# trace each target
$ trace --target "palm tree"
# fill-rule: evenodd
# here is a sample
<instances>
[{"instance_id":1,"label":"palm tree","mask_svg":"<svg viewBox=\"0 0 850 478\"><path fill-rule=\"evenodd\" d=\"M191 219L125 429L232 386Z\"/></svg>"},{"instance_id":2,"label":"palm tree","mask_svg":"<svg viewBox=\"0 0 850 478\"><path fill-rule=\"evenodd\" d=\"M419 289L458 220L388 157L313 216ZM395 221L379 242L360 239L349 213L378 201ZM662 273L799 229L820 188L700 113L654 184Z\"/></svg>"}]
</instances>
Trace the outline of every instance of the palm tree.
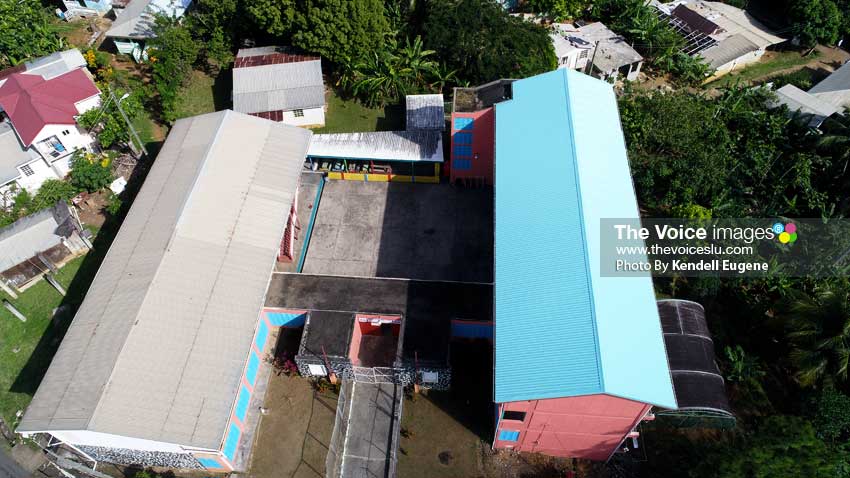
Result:
<instances>
[{"instance_id":1,"label":"palm tree","mask_svg":"<svg viewBox=\"0 0 850 478\"><path fill-rule=\"evenodd\" d=\"M846 170L846 162L850 161L850 109L843 115L829 118L823 125L824 135L820 137L816 145L821 152L830 153L836 159L845 163L844 169Z\"/></svg>"},{"instance_id":2,"label":"palm tree","mask_svg":"<svg viewBox=\"0 0 850 478\"><path fill-rule=\"evenodd\" d=\"M435 55L435 51L423 49L423 43L420 36L417 36L411 44L409 38L405 40L405 46L399 50L398 57L401 67L409 69L411 75L418 85L423 85L425 74L432 75L439 65L428 57Z\"/></svg>"},{"instance_id":3,"label":"palm tree","mask_svg":"<svg viewBox=\"0 0 850 478\"><path fill-rule=\"evenodd\" d=\"M816 289L813 294L800 295L790 306L787 315L789 320L787 337L791 345L790 357L792 365L796 368L795 378L802 385L808 387L824 384L847 384L850 361L850 284L846 281L826 284Z\"/></svg>"},{"instance_id":4,"label":"palm tree","mask_svg":"<svg viewBox=\"0 0 850 478\"><path fill-rule=\"evenodd\" d=\"M398 56L388 51L375 52L355 67L360 74L360 78L353 83L353 93L363 96L368 105L383 105L397 100L409 91L410 85L411 69L401 66Z\"/></svg>"},{"instance_id":5,"label":"palm tree","mask_svg":"<svg viewBox=\"0 0 850 478\"><path fill-rule=\"evenodd\" d=\"M432 80L429 87L436 91L442 93L446 86L453 84L457 84L458 80L457 74L457 70L449 70L447 66L441 64L436 68L434 70L432 74Z\"/></svg>"}]
</instances>

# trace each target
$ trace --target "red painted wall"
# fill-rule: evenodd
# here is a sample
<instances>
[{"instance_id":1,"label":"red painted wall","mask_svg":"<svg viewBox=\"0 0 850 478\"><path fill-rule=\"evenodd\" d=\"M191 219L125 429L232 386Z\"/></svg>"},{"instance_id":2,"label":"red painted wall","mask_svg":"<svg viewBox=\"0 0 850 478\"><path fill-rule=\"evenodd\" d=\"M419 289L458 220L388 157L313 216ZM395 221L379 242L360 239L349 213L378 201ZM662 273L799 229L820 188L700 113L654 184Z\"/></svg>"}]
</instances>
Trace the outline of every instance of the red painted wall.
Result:
<instances>
[{"instance_id":1,"label":"red painted wall","mask_svg":"<svg viewBox=\"0 0 850 478\"><path fill-rule=\"evenodd\" d=\"M453 185L457 179L472 178L479 178L489 185L493 185L494 170L493 172L494 156L495 114L493 107L471 113L452 113L450 180ZM454 167L455 159L455 132L467 133L471 132L473 136L472 141L472 163L470 170L459 170ZM472 130L455 131L455 118L472 118L474 122Z\"/></svg>"},{"instance_id":2,"label":"red painted wall","mask_svg":"<svg viewBox=\"0 0 850 478\"><path fill-rule=\"evenodd\" d=\"M547 455L572 457L603 461L608 459L626 437L649 411L650 405L607 395L599 394L587 396L504 403L499 405L499 416L503 417L504 411L517 411L527 413L522 421L500 418L494 448L513 448L522 451L542 453ZM501 430L520 432L517 442L499 440Z\"/></svg>"}]
</instances>

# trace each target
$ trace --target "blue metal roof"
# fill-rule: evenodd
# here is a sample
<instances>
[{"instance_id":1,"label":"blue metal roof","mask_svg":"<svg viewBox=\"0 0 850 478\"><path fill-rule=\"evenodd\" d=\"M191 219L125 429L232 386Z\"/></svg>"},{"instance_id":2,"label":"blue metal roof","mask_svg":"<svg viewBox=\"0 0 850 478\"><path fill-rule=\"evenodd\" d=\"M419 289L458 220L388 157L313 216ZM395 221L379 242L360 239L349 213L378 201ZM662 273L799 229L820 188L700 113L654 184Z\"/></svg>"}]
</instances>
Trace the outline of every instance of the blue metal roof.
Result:
<instances>
[{"instance_id":1,"label":"blue metal roof","mask_svg":"<svg viewBox=\"0 0 850 478\"><path fill-rule=\"evenodd\" d=\"M496 104L495 219L495 402L503 402L604 393L673 409L676 404L650 277L606 278L600 276L600 218L637 218L638 213L614 91L609 84L571 70L564 69L513 82L513 99Z\"/></svg>"}]
</instances>

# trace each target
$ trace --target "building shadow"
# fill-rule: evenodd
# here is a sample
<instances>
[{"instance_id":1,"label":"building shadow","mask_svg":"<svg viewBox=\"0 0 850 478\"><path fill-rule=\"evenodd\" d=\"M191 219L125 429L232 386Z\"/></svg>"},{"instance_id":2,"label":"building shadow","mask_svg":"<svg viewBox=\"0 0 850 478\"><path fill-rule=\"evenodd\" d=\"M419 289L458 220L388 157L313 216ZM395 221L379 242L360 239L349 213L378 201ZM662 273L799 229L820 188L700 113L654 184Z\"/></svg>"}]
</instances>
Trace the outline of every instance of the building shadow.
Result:
<instances>
[{"instance_id":1,"label":"building shadow","mask_svg":"<svg viewBox=\"0 0 850 478\"><path fill-rule=\"evenodd\" d=\"M403 313L404 319L402 358L406 363L414 363L419 370L451 367L451 384L447 391L432 390L418 398L432 403L485 442L491 443L494 431L493 378L493 347L489 339L452 340L452 321L456 319L491 321L493 316L493 188L463 189L441 184L386 183L386 198L379 235L375 276L407 279Z\"/></svg>"},{"instance_id":2,"label":"building shadow","mask_svg":"<svg viewBox=\"0 0 850 478\"><path fill-rule=\"evenodd\" d=\"M229 68L220 70L215 77L212 88L215 111L219 111L232 108L232 88L233 82L232 69Z\"/></svg>"}]
</instances>

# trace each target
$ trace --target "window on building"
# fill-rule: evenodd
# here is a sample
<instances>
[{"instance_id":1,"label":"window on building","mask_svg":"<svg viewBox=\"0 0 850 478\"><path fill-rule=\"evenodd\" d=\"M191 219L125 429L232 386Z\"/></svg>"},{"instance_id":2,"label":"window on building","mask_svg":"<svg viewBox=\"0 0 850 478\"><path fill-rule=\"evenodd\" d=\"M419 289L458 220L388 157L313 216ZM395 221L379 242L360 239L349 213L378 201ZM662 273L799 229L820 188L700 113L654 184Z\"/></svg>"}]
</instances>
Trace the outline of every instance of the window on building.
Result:
<instances>
[{"instance_id":1,"label":"window on building","mask_svg":"<svg viewBox=\"0 0 850 478\"><path fill-rule=\"evenodd\" d=\"M588 57L589 53L588 54L589 50L587 49L583 49L580 54L579 58L581 59L585 59Z\"/></svg>"},{"instance_id":2,"label":"window on building","mask_svg":"<svg viewBox=\"0 0 850 478\"><path fill-rule=\"evenodd\" d=\"M502 441L509 441L514 442L518 441L519 436L520 432L519 431L505 430L500 430L498 439Z\"/></svg>"},{"instance_id":3,"label":"window on building","mask_svg":"<svg viewBox=\"0 0 850 478\"><path fill-rule=\"evenodd\" d=\"M62 135L65 136L69 135L70 133L70 131L68 130L64 130L63 132L62 130Z\"/></svg>"},{"instance_id":4,"label":"window on building","mask_svg":"<svg viewBox=\"0 0 850 478\"><path fill-rule=\"evenodd\" d=\"M461 171L470 170L471 168L471 160L467 159L461 159L455 158L452 163L455 170Z\"/></svg>"},{"instance_id":5,"label":"window on building","mask_svg":"<svg viewBox=\"0 0 850 478\"><path fill-rule=\"evenodd\" d=\"M304 110L302 109L295 109L297 110L293 110L293 116L297 118L304 117Z\"/></svg>"},{"instance_id":6,"label":"window on building","mask_svg":"<svg viewBox=\"0 0 850 478\"><path fill-rule=\"evenodd\" d=\"M511 420L524 421L526 416L526 412L514 411L504 411L502 418L506 420Z\"/></svg>"},{"instance_id":7,"label":"window on building","mask_svg":"<svg viewBox=\"0 0 850 478\"><path fill-rule=\"evenodd\" d=\"M25 176L31 176L35 173L34 172L30 165L25 165L21 167L21 170Z\"/></svg>"}]
</instances>

